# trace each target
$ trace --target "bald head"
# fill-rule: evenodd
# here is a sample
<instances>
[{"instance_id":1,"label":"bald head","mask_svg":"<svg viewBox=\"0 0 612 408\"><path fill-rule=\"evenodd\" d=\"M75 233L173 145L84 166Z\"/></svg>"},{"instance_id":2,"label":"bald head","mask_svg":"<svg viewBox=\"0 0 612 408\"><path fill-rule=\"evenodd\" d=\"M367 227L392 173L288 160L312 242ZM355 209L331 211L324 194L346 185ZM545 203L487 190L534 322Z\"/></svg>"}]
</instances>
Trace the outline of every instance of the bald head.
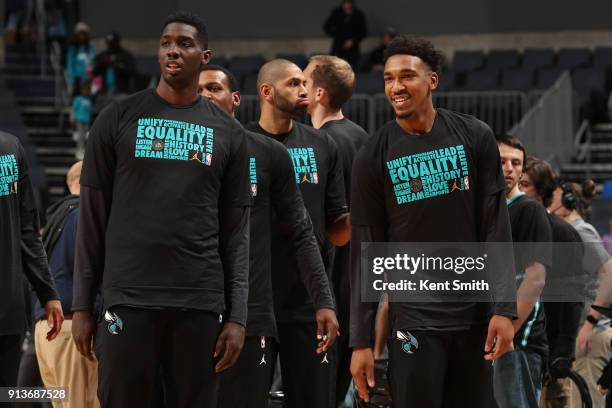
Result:
<instances>
[{"instance_id":1,"label":"bald head","mask_svg":"<svg viewBox=\"0 0 612 408\"><path fill-rule=\"evenodd\" d=\"M66 183L71 194L76 195L80 195L80 179L83 161L79 161L72 165L67 174L66 179Z\"/></svg>"},{"instance_id":2,"label":"bald head","mask_svg":"<svg viewBox=\"0 0 612 408\"><path fill-rule=\"evenodd\" d=\"M258 74L257 83L258 90L261 85L266 84L273 86L280 80L284 79L287 75L290 69L296 69L301 72L300 68L296 65L288 60L282 59L275 59L268 62L261 67Z\"/></svg>"}]
</instances>

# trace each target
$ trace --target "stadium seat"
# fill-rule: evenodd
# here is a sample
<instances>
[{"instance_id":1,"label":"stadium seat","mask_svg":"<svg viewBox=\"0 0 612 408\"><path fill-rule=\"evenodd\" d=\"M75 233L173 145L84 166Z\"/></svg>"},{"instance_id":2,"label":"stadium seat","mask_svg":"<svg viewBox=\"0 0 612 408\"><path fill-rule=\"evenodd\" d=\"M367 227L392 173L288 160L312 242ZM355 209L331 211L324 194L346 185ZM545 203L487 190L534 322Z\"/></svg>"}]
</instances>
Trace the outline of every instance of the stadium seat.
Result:
<instances>
[{"instance_id":1,"label":"stadium seat","mask_svg":"<svg viewBox=\"0 0 612 408\"><path fill-rule=\"evenodd\" d=\"M519 54L517 50L491 50L488 55L486 67L488 69L501 70L518 67L519 62Z\"/></svg>"},{"instance_id":2,"label":"stadium seat","mask_svg":"<svg viewBox=\"0 0 612 408\"><path fill-rule=\"evenodd\" d=\"M544 68L551 67L554 65L554 51L551 49L525 49L523 56L521 68L528 70L536 70Z\"/></svg>"},{"instance_id":3,"label":"stadium seat","mask_svg":"<svg viewBox=\"0 0 612 408\"><path fill-rule=\"evenodd\" d=\"M535 85L536 89L547 89L551 87L561 75L565 70L565 69L554 67L556 68L544 68L539 70L537 76L536 83Z\"/></svg>"},{"instance_id":4,"label":"stadium seat","mask_svg":"<svg viewBox=\"0 0 612 408\"><path fill-rule=\"evenodd\" d=\"M467 78L465 86L465 91L481 91L496 90L498 87L499 72L496 70L482 70L480 71L475 71L467 73Z\"/></svg>"},{"instance_id":5,"label":"stadium seat","mask_svg":"<svg viewBox=\"0 0 612 408\"><path fill-rule=\"evenodd\" d=\"M502 72L501 77L500 84L500 88L504 90L521 91L529 91L533 88L534 82L534 71L525 69L507 69Z\"/></svg>"},{"instance_id":6,"label":"stadium seat","mask_svg":"<svg viewBox=\"0 0 612 408\"><path fill-rule=\"evenodd\" d=\"M259 55L252 55L250 56L235 56L230 59L227 67L232 73L238 77L247 74L253 73L257 73L262 65L266 62L263 57Z\"/></svg>"},{"instance_id":7,"label":"stadium seat","mask_svg":"<svg viewBox=\"0 0 612 408\"><path fill-rule=\"evenodd\" d=\"M250 73L252 74L247 74L243 77L242 81L241 90L242 93L248 95L257 95L257 73Z\"/></svg>"},{"instance_id":8,"label":"stadium seat","mask_svg":"<svg viewBox=\"0 0 612 408\"><path fill-rule=\"evenodd\" d=\"M304 69L308 63L308 59L305 55L301 54L291 53L280 53L276 55L276 58L279 58L288 60L294 63L302 69Z\"/></svg>"},{"instance_id":9,"label":"stadium seat","mask_svg":"<svg viewBox=\"0 0 612 408\"><path fill-rule=\"evenodd\" d=\"M485 57L483 51L456 51L454 55L452 66L454 71L463 72L471 71L476 70L481 68L484 64Z\"/></svg>"},{"instance_id":10,"label":"stadium seat","mask_svg":"<svg viewBox=\"0 0 612 408\"><path fill-rule=\"evenodd\" d=\"M605 68L612 67L612 47L598 47L594 49L593 62L593 66L598 67Z\"/></svg>"},{"instance_id":11,"label":"stadium seat","mask_svg":"<svg viewBox=\"0 0 612 408\"><path fill-rule=\"evenodd\" d=\"M456 86L456 73L453 71L443 71L439 76L439 80L438 84L437 91L441 92L445 92L450 91Z\"/></svg>"},{"instance_id":12,"label":"stadium seat","mask_svg":"<svg viewBox=\"0 0 612 408\"><path fill-rule=\"evenodd\" d=\"M217 65L223 67L227 67L228 63L228 59L224 56L217 56L213 54L213 56L210 61L209 64Z\"/></svg>"},{"instance_id":13,"label":"stadium seat","mask_svg":"<svg viewBox=\"0 0 612 408\"><path fill-rule=\"evenodd\" d=\"M580 93L600 92L605 92L605 73L602 68L594 67L589 68L579 68L575 70L572 75L573 85L574 89Z\"/></svg>"},{"instance_id":14,"label":"stadium seat","mask_svg":"<svg viewBox=\"0 0 612 408\"><path fill-rule=\"evenodd\" d=\"M160 76L160 68L157 56L139 56L135 58L136 66L138 72L144 75L151 76Z\"/></svg>"},{"instance_id":15,"label":"stadium seat","mask_svg":"<svg viewBox=\"0 0 612 408\"><path fill-rule=\"evenodd\" d=\"M53 97L55 94L55 79L29 78L15 78L7 81L10 88L12 88L17 97Z\"/></svg>"},{"instance_id":16,"label":"stadium seat","mask_svg":"<svg viewBox=\"0 0 612 408\"><path fill-rule=\"evenodd\" d=\"M370 94L384 93L384 87L383 74L380 72L373 72L367 73L357 74L356 81L356 86L355 93Z\"/></svg>"},{"instance_id":17,"label":"stadium seat","mask_svg":"<svg viewBox=\"0 0 612 408\"><path fill-rule=\"evenodd\" d=\"M590 65L591 59L591 51L586 48L563 48L559 50L558 58L557 67L565 69L572 69L581 67L585 67Z\"/></svg>"}]
</instances>

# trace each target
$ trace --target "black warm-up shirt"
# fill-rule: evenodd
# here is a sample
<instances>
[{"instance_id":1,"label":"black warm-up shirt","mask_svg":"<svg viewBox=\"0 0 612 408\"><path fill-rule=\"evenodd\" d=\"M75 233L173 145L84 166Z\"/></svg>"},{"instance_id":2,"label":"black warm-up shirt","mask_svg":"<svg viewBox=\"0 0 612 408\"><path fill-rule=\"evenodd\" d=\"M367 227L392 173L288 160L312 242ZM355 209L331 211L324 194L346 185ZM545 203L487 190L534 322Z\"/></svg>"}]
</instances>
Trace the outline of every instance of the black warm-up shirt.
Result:
<instances>
[{"instance_id":1,"label":"black warm-up shirt","mask_svg":"<svg viewBox=\"0 0 612 408\"><path fill-rule=\"evenodd\" d=\"M181 106L172 105L160 97L155 89L147 89L111 105L100 114L90 132L81 178L82 191L76 260L74 310L92 308L97 284L101 281L104 308L116 305L196 309L220 313L226 311L228 320L246 325L248 272L248 207L251 203L248 178L248 160L245 131L239 123L206 99L198 98L191 105Z\"/></svg>"},{"instance_id":2,"label":"black warm-up shirt","mask_svg":"<svg viewBox=\"0 0 612 408\"><path fill-rule=\"evenodd\" d=\"M353 161L358 151L368 138L368 134L359 126L347 118L337 120L331 120L322 125L321 129L327 132L337 145L342 164L344 179L346 201L350 208L350 195L352 168ZM350 246L348 243L344 246L335 248L333 260L332 278L335 294L338 301L338 307L339 317L344 320L348 320L350 305L350 288L348 275L349 271L349 258ZM342 320L341 324L346 323Z\"/></svg>"},{"instance_id":3,"label":"black warm-up shirt","mask_svg":"<svg viewBox=\"0 0 612 408\"><path fill-rule=\"evenodd\" d=\"M248 124L248 129L281 142L287 149L293 165L294 181L299 188L306 209L310 217L319 248L327 263L327 252L325 244L326 230L328 223L347 211L341 161L336 145L328 134L294 121L292 129L289 133L274 135L267 132L256 123ZM272 272L274 299L274 305L277 321L282 322L314 322L314 308L306 289L298 273L300 260L296 257L294 247L283 232L279 214L273 212L271 233L272 251Z\"/></svg>"},{"instance_id":4,"label":"black warm-up shirt","mask_svg":"<svg viewBox=\"0 0 612 408\"><path fill-rule=\"evenodd\" d=\"M248 316L246 332L248 336L268 336L277 337L273 303L271 267L272 262L271 233L272 212L274 212L278 228L293 247L299 270L307 291L316 308L327 308L334 309L334 301L316 239L298 187L296 183L291 157L284 145L269 137L253 132L247 132L248 140L250 187L253 200L250 222L250 256Z\"/></svg>"},{"instance_id":5,"label":"black warm-up shirt","mask_svg":"<svg viewBox=\"0 0 612 408\"><path fill-rule=\"evenodd\" d=\"M552 234L549 220L545 209L541 204L521 193L507 200L508 208L511 224L513 242L518 244L525 243L519 248L515 248L515 265L517 272L517 285L521 283L526 267L533 262L541 263L545 268L551 267L551 250ZM544 356L548 354L548 348L543 307L541 299L537 299L533 309L523 324L515 334L514 340L515 346L530 349Z\"/></svg>"},{"instance_id":6,"label":"black warm-up shirt","mask_svg":"<svg viewBox=\"0 0 612 408\"><path fill-rule=\"evenodd\" d=\"M353 165L351 204L351 316L350 343L352 347L372 347L374 322L377 303L361 302L361 286L360 253L362 242L480 242L484 241L511 242L511 232L504 192L505 186L496 142L493 133L487 125L473 117L437 108L433 126L430 132L422 134L406 134L395 121L388 122L360 150ZM390 329L422 328L455 329L486 322L491 311L491 305L473 302L441 303L390 302ZM498 292L492 298L507 300L515 297L515 278L511 255L507 263L487 266L488 273L497 275L490 278L491 292ZM512 302L497 302L494 307L494 314L516 316L516 304Z\"/></svg>"},{"instance_id":7,"label":"black warm-up shirt","mask_svg":"<svg viewBox=\"0 0 612 408\"><path fill-rule=\"evenodd\" d=\"M47 264L47 259L41 239L38 213L35 203L24 152L17 138L4 132L0 132L0 335L22 334L26 326L26 306L25 302L23 273L34 289L42 305L48 301L59 299L54 283Z\"/></svg>"}]
</instances>

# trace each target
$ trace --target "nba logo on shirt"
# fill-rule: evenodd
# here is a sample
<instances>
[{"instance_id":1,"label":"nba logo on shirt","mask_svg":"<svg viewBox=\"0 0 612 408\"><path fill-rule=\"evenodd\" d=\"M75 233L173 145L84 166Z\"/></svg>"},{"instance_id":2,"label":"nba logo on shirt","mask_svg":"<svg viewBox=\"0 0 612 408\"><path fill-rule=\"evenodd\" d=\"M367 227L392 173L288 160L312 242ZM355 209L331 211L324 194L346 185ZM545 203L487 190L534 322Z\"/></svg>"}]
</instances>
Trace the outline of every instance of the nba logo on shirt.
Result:
<instances>
[{"instance_id":1,"label":"nba logo on shirt","mask_svg":"<svg viewBox=\"0 0 612 408\"><path fill-rule=\"evenodd\" d=\"M312 179L314 184L318 184L318 172L317 174L316 172L312 174Z\"/></svg>"},{"instance_id":2,"label":"nba logo on shirt","mask_svg":"<svg viewBox=\"0 0 612 408\"><path fill-rule=\"evenodd\" d=\"M466 176L464 178L464 188L465 190L469 190L469 178L470 177Z\"/></svg>"},{"instance_id":3,"label":"nba logo on shirt","mask_svg":"<svg viewBox=\"0 0 612 408\"><path fill-rule=\"evenodd\" d=\"M212 159L212 155L211 153L207 153L205 157L205 164L209 166L211 165Z\"/></svg>"},{"instance_id":4,"label":"nba logo on shirt","mask_svg":"<svg viewBox=\"0 0 612 408\"><path fill-rule=\"evenodd\" d=\"M258 196L257 195L257 184L251 184L251 193L252 197Z\"/></svg>"}]
</instances>

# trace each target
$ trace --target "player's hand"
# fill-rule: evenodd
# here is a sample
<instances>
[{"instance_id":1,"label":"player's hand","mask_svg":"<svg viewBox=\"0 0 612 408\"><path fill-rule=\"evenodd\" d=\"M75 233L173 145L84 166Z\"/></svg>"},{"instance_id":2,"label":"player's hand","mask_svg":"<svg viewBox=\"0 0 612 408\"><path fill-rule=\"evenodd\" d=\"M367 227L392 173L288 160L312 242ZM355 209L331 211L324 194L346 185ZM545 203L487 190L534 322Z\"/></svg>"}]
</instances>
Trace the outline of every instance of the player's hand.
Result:
<instances>
[{"instance_id":1,"label":"player's hand","mask_svg":"<svg viewBox=\"0 0 612 408\"><path fill-rule=\"evenodd\" d=\"M334 342L339 333L339 325L337 320L335 310L323 308L316 311L317 332L317 337L318 343L316 351L319 354L328 350Z\"/></svg>"},{"instance_id":2,"label":"player's hand","mask_svg":"<svg viewBox=\"0 0 612 408\"><path fill-rule=\"evenodd\" d=\"M50 341L56 338L60 331L63 323L64 317L60 300L51 300L46 303L44 307L47 318L47 324L50 329L47 333L46 338L49 342Z\"/></svg>"},{"instance_id":3,"label":"player's hand","mask_svg":"<svg viewBox=\"0 0 612 408\"><path fill-rule=\"evenodd\" d=\"M507 352L513 349L514 328L513 326L512 319L506 316L494 315L489 322L488 333L484 348L485 352L485 360L492 361L500 357Z\"/></svg>"},{"instance_id":4,"label":"player's hand","mask_svg":"<svg viewBox=\"0 0 612 408\"><path fill-rule=\"evenodd\" d=\"M602 387L602 386L598 384L597 387L598 392L603 396L607 396L610 392L610 390Z\"/></svg>"},{"instance_id":5,"label":"player's hand","mask_svg":"<svg viewBox=\"0 0 612 408\"><path fill-rule=\"evenodd\" d=\"M578 351L584 354L588 354L591 350L592 340L594 334L593 331L594 328L592 324L586 321L585 321L582 327L579 332L577 339L577 343Z\"/></svg>"},{"instance_id":6,"label":"player's hand","mask_svg":"<svg viewBox=\"0 0 612 408\"><path fill-rule=\"evenodd\" d=\"M93 351L95 344L96 322L93 313L90 311L76 311L73 313L72 326L72 334L76 347L80 354L92 361L95 359Z\"/></svg>"},{"instance_id":7,"label":"player's hand","mask_svg":"<svg viewBox=\"0 0 612 408\"><path fill-rule=\"evenodd\" d=\"M222 356L215 366L215 372L219 373L231 367L237 360L244 344L245 336L245 327L239 324L232 322L226 322L223 326L215 347L214 357Z\"/></svg>"},{"instance_id":8,"label":"player's hand","mask_svg":"<svg viewBox=\"0 0 612 408\"><path fill-rule=\"evenodd\" d=\"M369 402L369 396L368 387L373 389L375 385L374 366L374 358L372 349L368 347L364 348L357 348L353 349L350 367L350 370L353 378L354 384L360 398L366 402Z\"/></svg>"}]
</instances>

